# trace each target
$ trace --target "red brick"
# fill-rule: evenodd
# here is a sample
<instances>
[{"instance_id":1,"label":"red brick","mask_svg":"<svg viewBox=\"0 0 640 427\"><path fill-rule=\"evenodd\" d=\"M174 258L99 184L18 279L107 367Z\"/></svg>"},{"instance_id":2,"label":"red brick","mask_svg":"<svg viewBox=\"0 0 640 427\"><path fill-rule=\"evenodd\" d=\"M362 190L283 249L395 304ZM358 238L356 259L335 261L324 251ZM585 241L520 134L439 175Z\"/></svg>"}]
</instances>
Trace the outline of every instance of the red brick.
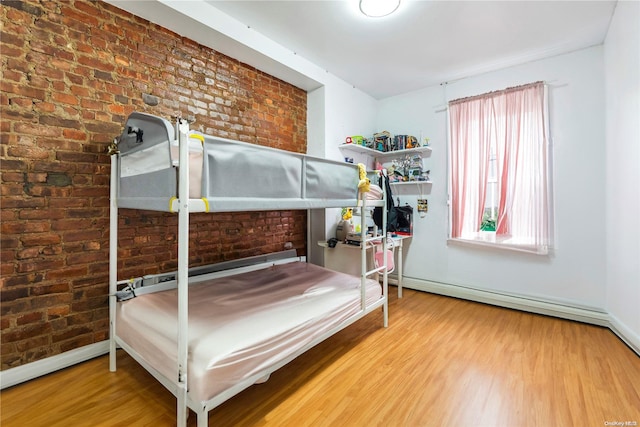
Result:
<instances>
[{"instance_id":1,"label":"red brick","mask_svg":"<svg viewBox=\"0 0 640 427\"><path fill-rule=\"evenodd\" d=\"M56 154L56 159L63 162L68 162L77 163L81 162L92 163L96 161L96 155L92 154L72 152L67 152L61 151Z\"/></svg>"},{"instance_id":2,"label":"red brick","mask_svg":"<svg viewBox=\"0 0 640 427\"><path fill-rule=\"evenodd\" d=\"M52 94L52 100L58 103L72 105L79 105L79 101L77 97L66 93L59 93L57 92Z\"/></svg>"},{"instance_id":3,"label":"red brick","mask_svg":"<svg viewBox=\"0 0 640 427\"><path fill-rule=\"evenodd\" d=\"M2 233L11 234L34 233L45 232L49 231L52 225L47 221L10 221L0 224L0 230Z\"/></svg>"},{"instance_id":4,"label":"red brick","mask_svg":"<svg viewBox=\"0 0 640 427\"><path fill-rule=\"evenodd\" d=\"M15 329L7 331L2 333L2 342L15 342L45 334L50 331L50 326L44 322L43 324L29 325L21 327L16 327Z\"/></svg>"},{"instance_id":5,"label":"red brick","mask_svg":"<svg viewBox=\"0 0 640 427\"><path fill-rule=\"evenodd\" d=\"M32 167L34 172L47 172L45 173L59 172L61 173L66 172L70 173L74 171L76 167L73 163L54 162L54 161L49 162L41 161L34 161Z\"/></svg>"},{"instance_id":6,"label":"red brick","mask_svg":"<svg viewBox=\"0 0 640 427\"><path fill-rule=\"evenodd\" d=\"M82 335L66 341L60 343L60 351L63 352L78 348L84 346L88 345L94 342L93 335L94 334L89 333Z\"/></svg>"},{"instance_id":7,"label":"red brick","mask_svg":"<svg viewBox=\"0 0 640 427\"><path fill-rule=\"evenodd\" d=\"M76 337L82 335L92 332L89 328L85 326L77 326L72 328L67 328L63 333L57 333L52 335L52 342L54 343Z\"/></svg>"},{"instance_id":8,"label":"red brick","mask_svg":"<svg viewBox=\"0 0 640 427\"><path fill-rule=\"evenodd\" d=\"M52 138L39 138L38 143L39 147L53 151L57 150L68 151L82 150L83 146L82 141L74 140L66 136L68 132L72 135L77 135L77 132L83 132L70 129L63 129L63 133L64 139Z\"/></svg>"},{"instance_id":9,"label":"red brick","mask_svg":"<svg viewBox=\"0 0 640 427\"><path fill-rule=\"evenodd\" d=\"M39 247L34 247L26 249L20 250L16 252L15 258L19 260L27 260L30 258L36 258L40 256L40 252L41 248Z\"/></svg>"},{"instance_id":10,"label":"red brick","mask_svg":"<svg viewBox=\"0 0 640 427\"><path fill-rule=\"evenodd\" d=\"M22 298L27 298L29 295L29 291L26 287L24 288L4 289L0 290L0 295L4 305L14 300Z\"/></svg>"},{"instance_id":11,"label":"red brick","mask_svg":"<svg viewBox=\"0 0 640 427\"><path fill-rule=\"evenodd\" d=\"M70 280L74 278L87 275L88 271L88 265L80 265L78 266L70 267L66 267L47 272L46 276L47 280L59 280L63 279L66 280Z\"/></svg>"},{"instance_id":12,"label":"red brick","mask_svg":"<svg viewBox=\"0 0 640 427\"><path fill-rule=\"evenodd\" d=\"M23 85L7 81L3 79L0 83L0 89L4 92L23 96L40 100L45 100L45 90L33 88L26 85Z\"/></svg>"},{"instance_id":13,"label":"red brick","mask_svg":"<svg viewBox=\"0 0 640 427\"><path fill-rule=\"evenodd\" d=\"M41 113L52 113L55 109L56 108L55 104L47 102L39 102L39 101L33 103L33 107L34 111Z\"/></svg>"},{"instance_id":14,"label":"red brick","mask_svg":"<svg viewBox=\"0 0 640 427\"><path fill-rule=\"evenodd\" d=\"M51 327L52 332L64 331L68 326L68 324L67 317L59 317L55 318L49 319L49 323Z\"/></svg>"},{"instance_id":15,"label":"red brick","mask_svg":"<svg viewBox=\"0 0 640 427\"><path fill-rule=\"evenodd\" d=\"M45 309L54 306L69 304L72 300L72 296L67 293L60 293L58 294L48 294L39 296L35 296L31 298L31 304L34 309L38 309L42 308Z\"/></svg>"},{"instance_id":16,"label":"red brick","mask_svg":"<svg viewBox=\"0 0 640 427\"><path fill-rule=\"evenodd\" d=\"M50 340L48 336L39 336L31 338L19 342L15 344L17 351L22 352L27 352L30 350L36 349L42 347L46 347L50 344Z\"/></svg>"},{"instance_id":17,"label":"red brick","mask_svg":"<svg viewBox=\"0 0 640 427\"><path fill-rule=\"evenodd\" d=\"M44 19L40 19L35 22L35 28L40 30L46 33L53 34L64 34L65 30L65 26Z\"/></svg>"},{"instance_id":18,"label":"red brick","mask_svg":"<svg viewBox=\"0 0 640 427\"><path fill-rule=\"evenodd\" d=\"M61 9L62 15L66 18L63 22L67 23L73 21L81 22L88 25L88 27L94 27L99 25L99 21L97 16L92 13L85 13L89 7L85 5L85 10L81 11L81 7L72 8L70 7L64 7Z\"/></svg>"},{"instance_id":19,"label":"red brick","mask_svg":"<svg viewBox=\"0 0 640 427\"><path fill-rule=\"evenodd\" d=\"M70 291L70 287L68 283L57 283L59 284L44 285L36 286L32 287L30 291L32 295L36 296L52 294L59 293L65 293Z\"/></svg>"},{"instance_id":20,"label":"red brick","mask_svg":"<svg viewBox=\"0 0 640 427\"><path fill-rule=\"evenodd\" d=\"M24 220L47 220L45 219L53 220L67 217L66 216L66 212L62 209L30 209L20 211L19 215L19 219Z\"/></svg>"},{"instance_id":21,"label":"red brick","mask_svg":"<svg viewBox=\"0 0 640 427\"><path fill-rule=\"evenodd\" d=\"M45 259L39 259L41 260L36 260L20 261L18 268L18 273L37 272L45 271L50 270L62 268L65 265L65 261L61 259L55 259L51 260Z\"/></svg>"},{"instance_id":22,"label":"red brick","mask_svg":"<svg viewBox=\"0 0 640 427\"><path fill-rule=\"evenodd\" d=\"M41 115L39 119L39 123L47 126L54 127L58 127L77 129L81 129L82 125L80 121L75 119L66 119L58 116L50 115Z\"/></svg>"},{"instance_id":23,"label":"red brick","mask_svg":"<svg viewBox=\"0 0 640 427\"><path fill-rule=\"evenodd\" d=\"M51 245L58 244L62 241L60 235L52 233L41 233L37 234L24 235L20 236L20 241L24 247Z\"/></svg>"},{"instance_id":24,"label":"red brick","mask_svg":"<svg viewBox=\"0 0 640 427\"><path fill-rule=\"evenodd\" d=\"M60 306L48 308L47 311L47 320L49 320L63 317L67 316L70 312L70 306L66 305L62 306Z\"/></svg>"},{"instance_id":25,"label":"red brick","mask_svg":"<svg viewBox=\"0 0 640 427\"><path fill-rule=\"evenodd\" d=\"M26 314L17 317L16 320L16 324L19 326L31 323L35 323L40 322L42 321L44 317L42 312L34 312Z\"/></svg>"},{"instance_id":26,"label":"red brick","mask_svg":"<svg viewBox=\"0 0 640 427\"><path fill-rule=\"evenodd\" d=\"M79 55L78 59L78 63L87 67L88 69L95 70L95 69L103 71L111 72L115 70L115 66L111 63L104 61L98 59L94 57L86 55Z\"/></svg>"},{"instance_id":27,"label":"red brick","mask_svg":"<svg viewBox=\"0 0 640 427\"><path fill-rule=\"evenodd\" d=\"M46 185L33 185L32 187L25 191L29 196L38 197L56 198L59 197L69 197L72 191L69 187L63 188L50 186L45 184Z\"/></svg>"},{"instance_id":28,"label":"red brick","mask_svg":"<svg viewBox=\"0 0 640 427\"><path fill-rule=\"evenodd\" d=\"M0 39L2 43L2 49L4 55L4 49L14 47L21 48L25 48L25 39L21 35L5 31L1 31L0 34Z\"/></svg>"},{"instance_id":29,"label":"red brick","mask_svg":"<svg viewBox=\"0 0 640 427\"><path fill-rule=\"evenodd\" d=\"M60 219L51 224L51 230L58 231L75 230L92 229L92 219Z\"/></svg>"}]
</instances>

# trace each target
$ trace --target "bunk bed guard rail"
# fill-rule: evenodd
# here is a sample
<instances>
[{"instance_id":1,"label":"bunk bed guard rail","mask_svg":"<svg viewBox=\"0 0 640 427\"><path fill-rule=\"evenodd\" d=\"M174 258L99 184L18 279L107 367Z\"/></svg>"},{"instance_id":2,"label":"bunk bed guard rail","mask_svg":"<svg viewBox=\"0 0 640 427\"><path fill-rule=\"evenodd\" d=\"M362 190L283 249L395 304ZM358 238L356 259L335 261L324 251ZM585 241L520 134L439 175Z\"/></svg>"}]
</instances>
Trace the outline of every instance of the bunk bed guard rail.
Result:
<instances>
[{"instance_id":1,"label":"bunk bed guard rail","mask_svg":"<svg viewBox=\"0 0 640 427\"><path fill-rule=\"evenodd\" d=\"M216 212L249 210L302 209L353 206L357 205L359 175L357 166L349 163L334 161L259 145L200 134L192 134L189 143L189 172L190 190L189 199L205 199L208 210ZM118 207L171 211L171 201L178 196L178 160L177 137L173 126L167 119L134 111L128 118L122 134L118 137L118 150L120 154L118 196Z\"/></svg>"}]
</instances>

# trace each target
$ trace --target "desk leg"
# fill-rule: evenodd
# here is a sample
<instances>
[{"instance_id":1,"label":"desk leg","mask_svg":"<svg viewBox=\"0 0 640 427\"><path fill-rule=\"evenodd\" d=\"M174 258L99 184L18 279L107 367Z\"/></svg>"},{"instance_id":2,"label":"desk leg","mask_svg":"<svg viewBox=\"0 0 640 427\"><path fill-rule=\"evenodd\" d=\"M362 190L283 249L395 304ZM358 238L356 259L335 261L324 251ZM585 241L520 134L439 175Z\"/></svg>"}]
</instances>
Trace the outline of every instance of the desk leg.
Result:
<instances>
[{"instance_id":1,"label":"desk leg","mask_svg":"<svg viewBox=\"0 0 640 427\"><path fill-rule=\"evenodd\" d=\"M402 298L402 292L403 270L403 239L399 239L398 252L398 260L397 264L398 272L397 276L398 276L397 282L398 290L398 298Z\"/></svg>"}]
</instances>

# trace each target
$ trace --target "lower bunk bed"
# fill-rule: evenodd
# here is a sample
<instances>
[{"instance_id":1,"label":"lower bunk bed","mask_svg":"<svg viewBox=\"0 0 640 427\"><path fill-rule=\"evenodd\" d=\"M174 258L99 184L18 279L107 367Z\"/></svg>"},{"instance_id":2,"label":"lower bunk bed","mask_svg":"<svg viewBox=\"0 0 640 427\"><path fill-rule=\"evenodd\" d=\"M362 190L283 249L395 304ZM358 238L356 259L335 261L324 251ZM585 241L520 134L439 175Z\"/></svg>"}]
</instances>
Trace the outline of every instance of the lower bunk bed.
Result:
<instances>
[{"instance_id":1,"label":"lower bunk bed","mask_svg":"<svg viewBox=\"0 0 640 427\"><path fill-rule=\"evenodd\" d=\"M378 281L368 278L363 289L361 278L337 272L305 262L303 258L290 257L291 252L285 252L263 263L259 257L255 264L189 277L188 379L187 406L196 413L198 427L207 426L209 411L251 385L265 381L269 375L312 347L385 304L386 298ZM125 281L127 289L118 293L122 297L116 306L114 341L151 373L169 390L177 395L178 383L175 374L177 361L177 289L174 281L161 281L155 284L143 285L144 280Z\"/></svg>"}]
</instances>

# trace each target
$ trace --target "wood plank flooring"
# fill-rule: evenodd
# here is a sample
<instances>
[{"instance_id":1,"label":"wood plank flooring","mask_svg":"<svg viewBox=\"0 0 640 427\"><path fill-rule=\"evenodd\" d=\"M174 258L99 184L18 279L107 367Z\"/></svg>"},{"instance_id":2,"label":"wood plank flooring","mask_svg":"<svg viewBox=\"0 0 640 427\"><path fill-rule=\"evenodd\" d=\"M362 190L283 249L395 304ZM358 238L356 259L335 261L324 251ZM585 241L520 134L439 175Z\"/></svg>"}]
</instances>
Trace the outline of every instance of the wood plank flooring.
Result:
<instances>
[{"instance_id":1,"label":"wood plank flooring","mask_svg":"<svg viewBox=\"0 0 640 427\"><path fill-rule=\"evenodd\" d=\"M274 374L268 382L252 387L210 412L210 426L356 426L573 426L640 425L640 359L608 329L414 291L406 290L404 299L391 298L389 329L382 328L382 314L374 313L314 348ZM4 427L75 426L175 426L175 398L124 352L119 350L117 373L109 373L107 356L2 391L0 425ZM195 426L195 416L189 416L189 426Z\"/></svg>"}]
</instances>

